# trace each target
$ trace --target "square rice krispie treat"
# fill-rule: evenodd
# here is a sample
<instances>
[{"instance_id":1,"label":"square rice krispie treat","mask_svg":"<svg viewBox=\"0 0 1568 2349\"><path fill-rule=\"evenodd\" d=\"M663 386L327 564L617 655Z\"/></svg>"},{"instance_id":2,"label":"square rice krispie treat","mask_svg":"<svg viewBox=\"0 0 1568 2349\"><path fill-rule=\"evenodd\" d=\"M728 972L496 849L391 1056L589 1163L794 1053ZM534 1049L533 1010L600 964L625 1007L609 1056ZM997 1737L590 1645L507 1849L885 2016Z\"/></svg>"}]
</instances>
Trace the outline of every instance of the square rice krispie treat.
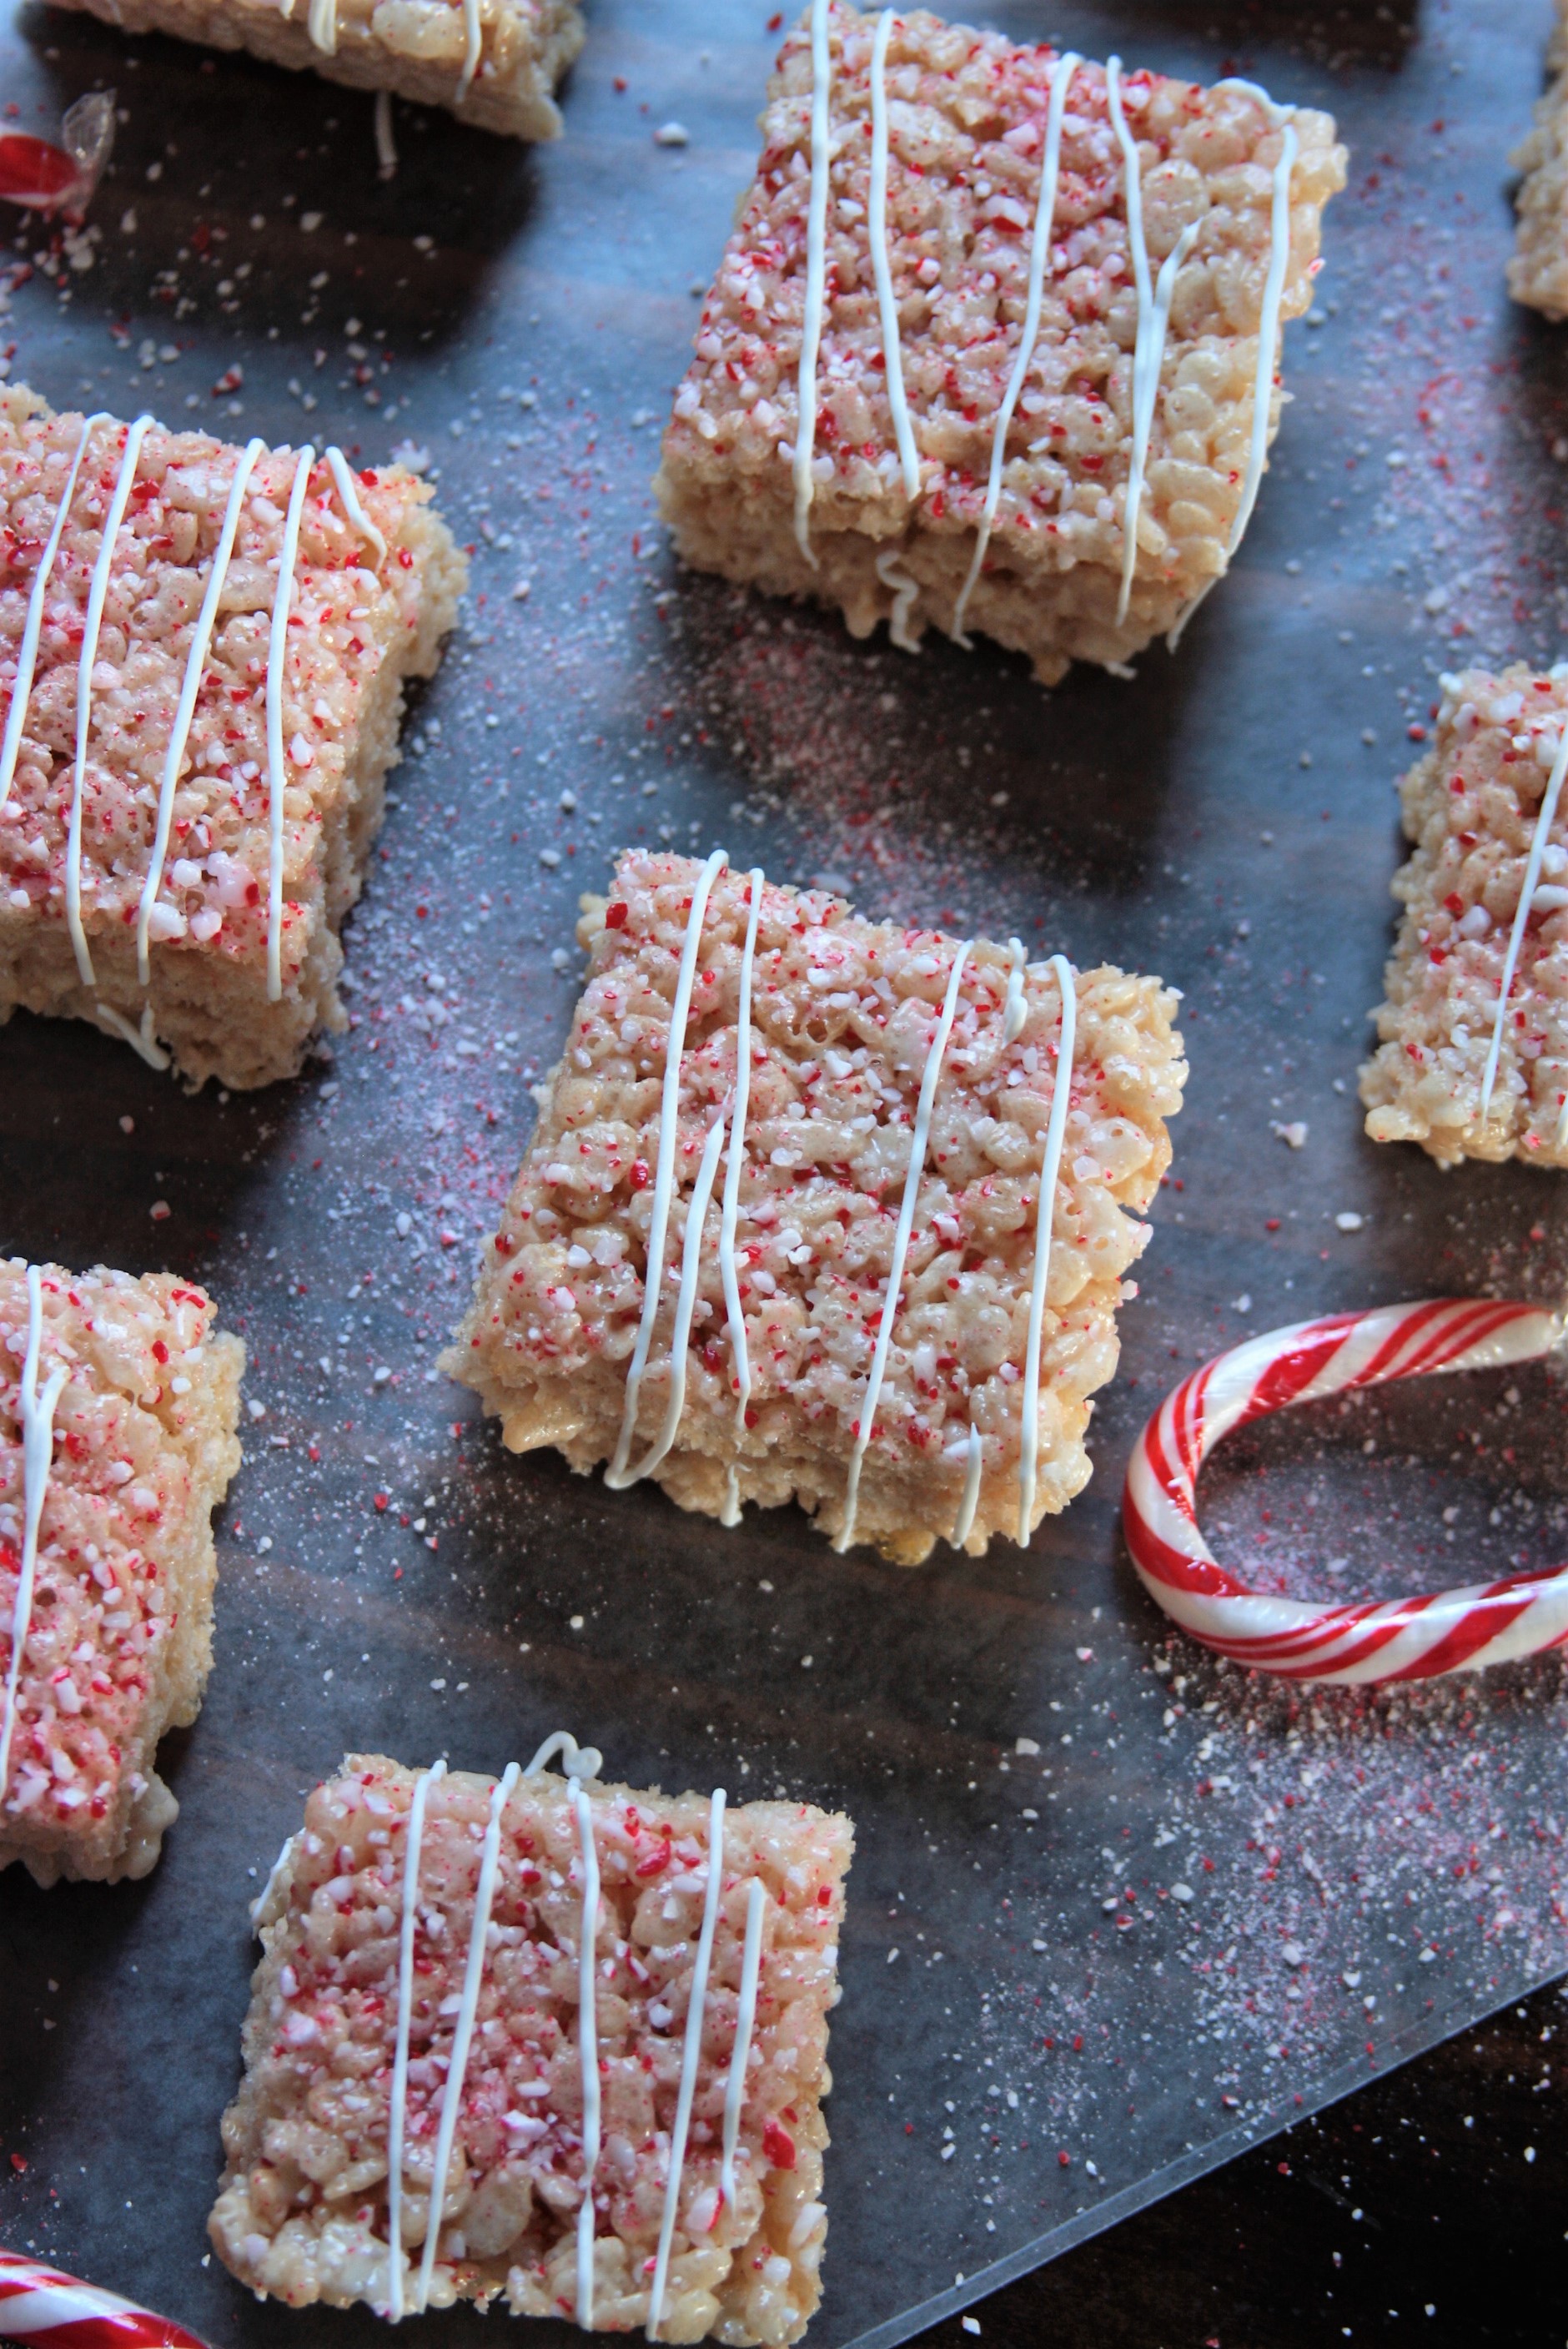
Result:
<instances>
[{"instance_id":1,"label":"square rice krispie treat","mask_svg":"<svg viewBox=\"0 0 1568 2349\"><path fill-rule=\"evenodd\" d=\"M393 2317L467 2299L608 2331L642 2333L656 2302L664 2340L777 2345L798 2340L820 2299L827 2033L853 1832L847 1817L782 1801L747 1804L591 1783L600 1757L558 1736L500 1780L355 1755L309 1798L304 1829L286 1846L256 1911L264 1950L244 2031L244 2081L222 2124L227 2166L209 2229L218 2253L242 2282L295 2306L362 2301ZM564 1744L571 1783L542 1766Z\"/></svg>"},{"instance_id":2,"label":"square rice krispie treat","mask_svg":"<svg viewBox=\"0 0 1568 2349\"><path fill-rule=\"evenodd\" d=\"M1536 105L1533 127L1509 159L1523 179L1515 197L1518 218L1515 252L1507 264L1508 289L1513 299L1559 322L1568 316L1568 0L1557 0L1558 16L1547 58L1553 83Z\"/></svg>"},{"instance_id":3,"label":"square rice krispie treat","mask_svg":"<svg viewBox=\"0 0 1568 2349\"><path fill-rule=\"evenodd\" d=\"M1284 396L1275 378L1283 321L1309 307L1323 205L1344 183L1345 156L1326 114L1280 106L1245 82L1196 83L1092 64L914 13L862 16L845 0L816 0L781 50L762 121L763 154L715 280L666 435L657 489L681 555L701 569L838 606L857 636L888 618L894 641L913 649L928 622L959 638L975 628L1027 655L1042 682L1056 682L1074 658L1116 667L1182 620L1233 556L1252 509Z\"/></svg>"},{"instance_id":4,"label":"square rice krispie treat","mask_svg":"<svg viewBox=\"0 0 1568 2349\"><path fill-rule=\"evenodd\" d=\"M335 82L444 108L469 124L530 141L554 139L562 127L552 92L583 44L584 22L576 0L60 0L130 33L155 31L227 50L240 49L291 69L309 68Z\"/></svg>"},{"instance_id":5,"label":"square rice krispie treat","mask_svg":"<svg viewBox=\"0 0 1568 2349\"><path fill-rule=\"evenodd\" d=\"M243 1345L214 1329L215 1308L201 1289L168 1274L137 1278L101 1268L81 1274L0 1259L0 1868L19 1858L36 1879L140 1878L151 1868L179 1806L152 1766L164 1731L195 1720L211 1665L214 1550L211 1518L241 1460L236 1431Z\"/></svg>"},{"instance_id":6,"label":"square rice krispie treat","mask_svg":"<svg viewBox=\"0 0 1568 2349\"><path fill-rule=\"evenodd\" d=\"M1415 1141L1445 1165L1467 1157L1568 1166L1568 814L1561 802L1568 705L1568 665L1539 677L1521 664L1495 675L1480 669L1445 678L1433 744L1401 783L1404 829L1416 849L1391 885L1406 910L1386 976L1387 1000L1376 1012L1379 1046L1359 1080L1367 1133L1376 1141Z\"/></svg>"},{"instance_id":7,"label":"square rice krispie treat","mask_svg":"<svg viewBox=\"0 0 1568 2349\"><path fill-rule=\"evenodd\" d=\"M681 1506L736 1521L741 1503L799 1501L842 1547L858 1538L913 1564L944 1535L979 1554L998 1529L1020 1539L1086 1484L1088 1396L1114 1374L1124 1276L1149 1237L1139 1220L1171 1158L1167 1130L1186 1079L1171 994L1155 978L1025 961L1024 949L864 921L827 891L799 892L709 863L634 851L621 861L610 899L584 899L589 974L531 1144L445 1368L479 1392L514 1451L553 1444L583 1473L608 1459L612 1485L652 1475Z\"/></svg>"},{"instance_id":8,"label":"square rice krispie treat","mask_svg":"<svg viewBox=\"0 0 1568 2349\"><path fill-rule=\"evenodd\" d=\"M317 1029L342 1026L339 928L357 895L397 746L405 678L432 674L464 580L464 565L423 484L399 467L353 473L335 448L304 467L304 450L227 447L202 433L52 413L30 391L0 387L0 1020L16 1008L86 1018L192 1079L249 1088L296 1071Z\"/></svg>"}]
</instances>

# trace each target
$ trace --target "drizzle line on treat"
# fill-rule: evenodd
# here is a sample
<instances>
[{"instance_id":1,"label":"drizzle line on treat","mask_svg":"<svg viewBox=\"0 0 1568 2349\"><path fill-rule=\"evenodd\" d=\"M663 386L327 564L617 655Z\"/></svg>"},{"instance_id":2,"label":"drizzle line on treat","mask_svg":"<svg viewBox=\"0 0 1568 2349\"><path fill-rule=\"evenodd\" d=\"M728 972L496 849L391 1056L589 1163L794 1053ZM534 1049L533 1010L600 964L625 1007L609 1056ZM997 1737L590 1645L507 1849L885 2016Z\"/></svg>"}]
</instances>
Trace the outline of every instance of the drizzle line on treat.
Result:
<instances>
[{"instance_id":1,"label":"drizzle line on treat","mask_svg":"<svg viewBox=\"0 0 1568 2349\"><path fill-rule=\"evenodd\" d=\"M571 1781L570 1798L579 1837L583 1873L583 1894L580 1916L578 1962L579 2018L578 2033L583 2112L582 2135L582 2196L576 2228L576 2319L581 2329L593 2329L593 2290L594 2178L600 2154L601 2116L597 2042L595 1968L597 1916L600 1883L591 1805L576 1779Z\"/></svg>"},{"instance_id":2,"label":"drizzle line on treat","mask_svg":"<svg viewBox=\"0 0 1568 2349\"><path fill-rule=\"evenodd\" d=\"M310 39L317 48L327 54L335 54L337 47L337 0L309 0L307 27ZM289 13L292 13L293 0L289 0Z\"/></svg>"},{"instance_id":3,"label":"drizzle line on treat","mask_svg":"<svg viewBox=\"0 0 1568 2349\"><path fill-rule=\"evenodd\" d=\"M622 1423L614 1455L604 1481L614 1490L634 1480L626 1475L627 1462L634 1431L639 1393L661 1299L668 1219L674 1191L682 1057L705 914L713 882L728 863L724 851L714 850L695 883L670 1019L661 1102L659 1143L649 1234L643 1308L627 1380Z\"/></svg>"},{"instance_id":4,"label":"drizzle line on treat","mask_svg":"<svg viewBox=\"0 0 1568 2349\"><path fill-rule=\"evenodd\" d=\"M1480 1092L1480 1123L1483 1127L1488 1118L1498 1072L1509 1004L1526 926L1568 765L1568 715L1559 713L1563 731L1532 833L1523 879L1499 984L1497 1004Z\"/></svg>"},{"instance_id":5,"label":"drizzle line on treat","mask_svg":"<svg viewBox=\"0 0 1568 2349\"><path fill-rule=\"evenodd\" d=\"M1052 1220L1068 1108L1076 1037L1077 995L1074 973L1065 957L1057 954L1049 959L1060 989L1060 1032L1055 1081L1040 1174L1023 1398L1019 1482L1018 1547L1029 1546L1036 1497L1038 1441L1038 1396L1042 1330L1052 1237Z\"/></svg>"},{"instance_id":6,"label":"drizzle line on treat","mask_svg":"<svg viewBox=\"0 0 1568 2349\"><path fill-rule=\"evenodd\" d=\"M1281 333L1281 314L1290 243L1290 181L1298 150L1298 138L1293 124L1264 92L1250 84L1233 82L1226 86L1242 88L1264 102L1274 122L1283 122L1281 152L1273 175L1270 229L1270 255L1260 314L1248 462L1241 497L1225 551L1224 570L1235 556L1252 515L1266 463L1273 383ZM1167 637L1168 648L1174 652L1191 619L1224 571L1221 571L1199 590L1175 622Z\"/></svg>"},{"instance_id":7,"label":"drizzle line on treat","mask_svg":"<svg viewBox=\"0 0 1568 2349\"><path fill-rule=\"evenodd\" d=\"M106 411L86 418L30 593L4 740L0 746L0 808L9 797L33 681L46 591L88 440L95 429L115 421Z\"/></svg>"},{"instance_id":8,"label":"drizzle line on treat","mask_svg":"<svg viewBox=\"0 0 1568 2349\"><path fill-rule=\"evenodd\" d=\"M139 905L137 927L138 977L144 988L150 981L149 946L150 919L162 882L178 781L183 765L195 707L251 475L266 444L253 438L242 452L232 482L218 543L209 571L206 590L189 647L179 703L168 743L160 785L154 840Z\"/></svg>"},{"instance_id":9,"label":"drizzle line on treat","mask_svg":"<svg viewBox=\"0 0 1568 2349\"><path fill-rule=\"evenodd\" d=\"M21 1671L31 1625L40 1524L52 1464L54 1415L57 1399L69 1375L67 1366L58 1363L51 1371L41 1398L36 1388L42 1334L41 1274L37 1266L27 1266L28 1330L19 1398L24 1464L24 1542L10 1630L11 1650L0 1728L0 1808L4 1808L16 1714Z\"/></svg>"},{"instance_id":10,"label":"drizzle line on treat","mask_svg":"<svg viewBox=\"0 0 1568 2349\"><path fill-rule=\"evenodd\" d=\"M858 1420L846 1490L844 1524L833 1547L842 1553L853 1541L861 1465L872 1434L900 1302L904 1268L920 1182L923 1174L940 1070L956 1011L959 986L972 941L959 945L950 971L944 1000L926 1058L874 1354Z\"/></svg>"},{"instance_id":11,"label":"drizzle line on treat","mask_svg":"<svg viewBox=\"0 0 1568 2349\"><path fill-rule=\"evenodd\" d=\"M814 492L813 463L817 404L817 374L825 286L826 209L830 165L830 57L828 36L829 0L812 0L811 37L812 77L811 158L807 239L807 279L798 381L798 412L793 469L795 534L801 552L814 569L818 561L810 544L809 516Z\"/></svg>"},{"instance_id":12,"label":"drizzle line on treat","mask_svg":"<svg viewBox=\"0 0 1568 2349\"><path fill-rule=\"evenodd\" d=\"M284 797L285 785L283 737L283 693L288 624L304 502L315 452L308 442L299 450L287 508L270 631L266 683L270 828L267 947L267 989L270 1001L278 1001L282 995L281 954Z\"/></svg>"},{"instance_id":13,"label":"drizzle line on treat","mask_svg":"<svg viewBox=\"0 0 1568 2349\"><path fill-rule=\"evenodd\" d=\"M919 594L919 582L899 567L903 559L903 549L896 546L884 549L876 556L877 577L893 593L893 606L889 617L889 640L899 649L916 654L920 651L919 640L909 633L909 618Z\"/></svg>"},{"instance_id":14,"label":"drizzle line on treat","mask_svg":"<svg viewBox=\"0 0 1568 2349\"><path fill-rule=\"evenodd\" d=\"M487 1940L498 1871L502 1814L520 1775L520 1764L511 1762L492 1788L484 1838L459 2009L457 2014L439 2114L428 2222L418 2287L419 2309L426 2308L437 2251L451 2153L460 2110L486 1958Z\"/></svg>"},{"instance_id":15,"label":"drizzle line on treat","mask_svg":"<svg viewBox=\"0 0 1568 2349\"><path fill-rule=\"evenodd\" d=\"M365 511L351 471L340 448L330 444L324 453L346 515L353 528L366 543L373 548L377 564L385 561L388 547L385 536Z\"/></svg>"},{"instance_id":16,"label":"drizzle line on treat","mask_svg":"<svg viewBox=\"0 0 1568 2349\"><path fill-rule=\"evenodd\" d=\"M668 2171L645 2332L648 2341L657 2341L663 2318L670 2253L676 2220L706 2013L707 1992L722 1886L724 1819L727 1797L723 1788L714 1790L710 1799L707 1882L702 1922L692 1970L676 2114L669 2141Z\"/></svg>"},{"instance_id":17,"label":"drizzle line on treat","mask_svg":"<svg viewBox=\"0 0 1568 2349\"><path fill-rule=\"evenodd\" d=\"M737 1389L737 1429L743 1432L751 1387L748 1343L736 1264L735 1241L749 1093L751 1046L751 1008L757 940L764 878L762 868L753 867L748 875L748 918L738 978L736 1080L719 1236L719 1262Z\"/></svg>"},{"instance_id":18,"label":"drizzle line on treat","mask_svg":"<svg viewBox=\"0 0 1568 2349\"><path fill-rule=\"evenodd\" d=\"M983 566L1000 496L1007 432L1034 355L1042 305L1044 272L1049 251L1057 190L1063 117L1069 86L1081 57L1068 50L1055 61L1052 69L1046 143L1030 253L1026 312L1016 359L1001 404L994 432L987 489L974 554L955 606L951 631L954 640L971 649L963 629L969 598Z\"/></svg>"},{"instance_id":19,"label":"drizzle line on treat","mask_svg":"<svg viewBox=\"0 0 1568 2349\"><path fill-rule=\"evenodd\" d=\"M1025 989L1026 954L1023 944L1016 936L1008 940L1009 971L1004 1010L1003 1035L1004 1045L1009 1045L1016 1040L1026 1021L1027 1009Z\"/></svg>"},{"instance_id":20,"label":"drizzle line on treat","mask_svg":"<svg viewBox=\"0 0 1568 2349\"><path fill-rule=\"evenodd\" d=\"M671 1338L671 1385L665 1418L655 1441L641 1464L624 1474L623 1486L640 1481L663 1461L673 1444L684 1409L688 1345L696 1297L704 1225L724 1138L725 1123L722 1112L710 1127L687 1209L677 1301Z\"/></svg>"},{"instance_id":21,"label":"drizzle line on treat","mask_svg":"<svg viewBox=\"0 0 1568 2349\"><path fill-rule=\"evenodd\" d=\"M978 1504L984 1459L984 1444L980 1429L971 1423L965 1444L961 1447L966 1463L965 1482L958 1512L949 1545L957 1550L963 1547L972 1529Z\"/></svg>"},{"instance_id":22,"label":"drizzle line on treat","mask_svg":"<svg viewBox=\"0 0 1568 2349\"><path fill-rule=\"evenodd\" d=\"M1138 521L1143 494L1145 469L1176 276L1199 233L1199 222L1189 223L1161 266L1157 289L1151 292L1147 242L1143 225L1140 175L1137 147L1127 125L1121 98L1119 57L1112 56L1105 67L1108 109L1123 155L1127 233L1133 261L1138 307L1132 385L1133 441L1123 507L1123 562L1117 613L1119 626L1127 616L1136 564Z\"/></svg>"},{"instance_id":23,"label":"drizzle line on treat","mask_svg":"<svg viewBox=\"0 0 1568 2349\"><path fill-rule=\"evenodd\" d=\"M481 26L480 0L462 0L465 28L465 56L457 90L457 102L460 104L466 98L479 67L481 51Z\"/></svg>"},{"instance_id":24,"label":"drizzle line on treat","mask_svg":"<svg viewBox=\"0 0 1568 2349\"><path fill-rule=\"evenodd\" d=\"M406 2128L407 2089L413 1982L413 1955L420 1852L428 1787L446 1775L445 1760L439 1760L429 1769L418 1775L413 1789L407 1822L402 1893L397 2017L393 2071L389 2100L387 2155L388 2314L393 2323L399 2321L404 2312L403 2276L407 2259L402 2245L401 2217L403 2155ZM274 1877L291 1847L287 1843L274 1868Z\"/></svg>"},{"instance_id":25,"label":"drizzle line on treat","mask_svg":"<svg viewBox=\"0 0 1568 2349\"><path fill-rule=\"evenodd\" d=\"M744 2098L746 2076L754 2026L766 1894L761 1881L754 1877L748 1886L741 1982L738 2005L737 2030L726 2086L720 2175L720 2189L727 2208L733 2211L736 2199L734 2159Z\"/></svg>"},{"instance_id":26,"label":"drizzle line on treat","mask_svg":"<svg viewBox=\"0 0 1568 2349\"><path fill-rule=\"evenodd\" d=\"M77 672L75 755L65 884L67 917L79 976L84 986L94 987L95 976L80 911L80 853L86 766L91 710L92 674L96 660L103 611L110 580L115 543L131 492L142 441L155 419L144 413L129 429L91 580Z\"/></svg>"},{"instance_id":27,"label":"drizzle line on treat","mask_svg":"<svg viewBox=\"0 0 1568 2349\"><path fill-rule=\"evenodd\" d=\"M887 51L895 19L892 7L880 14L875 32L871 73L872 128L869 233L883 347L886 388L907 497L916 499L920 488L919 461L905 397L898 311L892 278L886 213L889 139L885 74Z\"/></svg>"}]
</instances>

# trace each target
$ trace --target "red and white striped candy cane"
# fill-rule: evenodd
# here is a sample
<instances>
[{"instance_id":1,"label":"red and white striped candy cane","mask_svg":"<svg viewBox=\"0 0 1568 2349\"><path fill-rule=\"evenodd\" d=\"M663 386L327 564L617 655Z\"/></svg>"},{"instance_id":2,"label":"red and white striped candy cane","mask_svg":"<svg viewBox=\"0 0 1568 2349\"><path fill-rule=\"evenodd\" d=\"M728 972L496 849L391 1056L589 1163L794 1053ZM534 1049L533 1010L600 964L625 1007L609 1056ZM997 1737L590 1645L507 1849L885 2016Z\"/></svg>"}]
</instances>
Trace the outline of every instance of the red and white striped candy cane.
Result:
<instances>
[{"instance_id":1,"label":"red and white striped candy cane","mask_svg":"<svg viewBox=\"0 0 1568 2349\"><path fill-rule=\"evenodd\" d=\"M1480 1300L1435 1300L1305 1322L1262 1335L1212 1359L1177 1387L1144 1429L1130 1463L1124 1495L1124 1529L1135 1567L1152 1597L1182 1628L1220 1652L1254 1669L1297 1680L1369 1683L1421 1679L1514 1660L1568 1641L1568 1568L1517 1575L1426 1596L1327 1606L1250 1592L1213 1559L1198 1526L1194 1491L1202 1464L1218 1441L1239 1425L1289 1405L1423 1373L1498 1366L1538 1358L1555 1349L1564 1336L1562 1318L1535 1305Z\"/></svg>"},{"instance_id":2,"label":"red and white striped candy cane","mask_svg":"<svg viewBox=\"0 0 1568 2349\"><path fill-rule=\"evenodd\" d=\"M204 2349L201 2342L177 2323L135 2305L108 2292L81 2282L31 2258L0 2249L0 2342L49 2344L49 2349Z\"/></svg>"}]
</instances>

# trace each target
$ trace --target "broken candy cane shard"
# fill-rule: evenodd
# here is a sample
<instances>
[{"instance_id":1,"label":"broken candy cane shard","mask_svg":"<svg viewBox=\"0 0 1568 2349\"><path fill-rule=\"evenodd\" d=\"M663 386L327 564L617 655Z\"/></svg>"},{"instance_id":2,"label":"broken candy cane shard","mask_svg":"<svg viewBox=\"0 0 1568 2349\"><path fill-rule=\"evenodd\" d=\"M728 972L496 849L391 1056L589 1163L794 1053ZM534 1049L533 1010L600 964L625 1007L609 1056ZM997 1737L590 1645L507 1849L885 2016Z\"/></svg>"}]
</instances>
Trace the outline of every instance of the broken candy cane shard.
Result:
<instances>
[{"instance_id":1,"label":"broken candy cane shard","mask_svg":"<svg viewBox=\"0 0 1568 2349\"><path fill-rule=\"evenodd\" d=\"M1563 1337L1563 1317L1536 1305L1484 1300L1432 1300L1299 1324L1262 1335L1212 1360L1181 1383L1145 1426L1129 1466L1123 1502L1124 1528L1133 1563L1150 1593L1183 1630L1236 1661L1284 1678L1365 1684L1429 1678L1515 1659L1568 1642L1568 1569L1506 1576L1492 1583L1390 1601L1324 1605L1251 1593L1214 1559L1197 1524L1196 1486L1204 1459L1229 1431L1269 1412L1405 1377L1526 1361L1555 1350Z\"/></svg>"}]
</instances>

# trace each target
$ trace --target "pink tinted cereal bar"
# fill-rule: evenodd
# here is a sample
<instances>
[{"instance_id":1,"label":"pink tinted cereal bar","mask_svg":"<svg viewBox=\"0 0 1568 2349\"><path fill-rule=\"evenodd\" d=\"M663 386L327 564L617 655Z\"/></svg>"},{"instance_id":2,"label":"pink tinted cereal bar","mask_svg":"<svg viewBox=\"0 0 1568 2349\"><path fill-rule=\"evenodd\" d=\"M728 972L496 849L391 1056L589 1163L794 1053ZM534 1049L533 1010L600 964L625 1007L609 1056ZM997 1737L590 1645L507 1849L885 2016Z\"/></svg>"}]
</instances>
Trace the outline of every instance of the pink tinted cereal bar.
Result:
<instances>
[{"instance_id":1,"label":"pink tinted cereal bar","mask_svg":"<svg viewBox=\"0 0 1568 2349\"><path fill-rule=\"evenodd\" d=\"M16 1008L86 1018L191 1078L246 1088L296 1071L317 1029L342 1025L339 929L358 892L397 748L405 678L434 671L465 568L423 485L400 467L352 474L339 451L235 450L201 433L51 413L28 391L0 390L0 1020Z\"/></svg>"},{"instance_id":2,"label":"pink tinted cereal bar","mask_svg":"<svg viewBox=\"0 0 1568 2349\"><path fill-rule=\"evenodd\" d=\"M209 2229L217 2251L242 2282L295 2306L362 2301L393 2317L466 2299L603 2330L641 2333L657 2302L657 2338L775 2346L799 2339L820 2298L827 2029L853 1832L846 1817L781 1801L746 1804L596 1784L597 1756L558 1738L500 1779L354 1755L315 1793L257 1909L263 1950L244 2032L244 2079L222 2125L227 2167ZM572 1754L570 1784L541 1766L561 1744Z\"/></svg>"},{"instance_id":3,"label":"pink tinted cereal bar","mask_svg":"<svg viewBox=\"0 0 1568 2349\"><path fill-rule=\"evenodd\" d=\"M152 1766L164 1731L195 1719L211 1664L214 1550L211 1517L241 1460L236 1428L243 1346L214 1328L215 1308L201 1289L167 1274L140 1278L99 1268L83 1274L0 1260L0 1868L19 1859L37 1880L140 1877L150 1869L179 1806Z\"/></svg>"},{"instance_id":4,"label":"pink tinted cereal bar","mask_svg":"<svg viewBox=\"0 0 1568 2349\"><path fill-rule=\"evenodd\" d=\"M1405 909L1377 1019L1378 1048L1360 1073L1367 1132L1375 1141L1414 1141L1445 1165L1468 1157L1568 1167L1568 813L1558 796L1568 702L1568 667L1541 676L1521 664L1498 673L1477 669L1445 678L1432 748L1410 769L1401 786L1404 829L1415 850L1390 885ZM1519 910L1527 882L1531 892L1522 924Z\"/></svg>"},{"instance_id":5,"label":"pink tinted cereal bar","mask_svg":"<svg viewBox=\"0 0 1568 2349\"><path fill-rule=\"evenodd\" d=\"M705 305L695 353L665 438L659 494L681 554L698 568L837 606L856 636L888 619L895 640L913 649L923 629L979 630L1024 653L1048 685L1076 658L1117 667L1179 623L1226 567L1248 518L1284 397L1276 375L1282 323L1309 307L1324 204L1344 184L1345 155L1326 114L1281 106L1247 83L1197 84L1145 71L1122 73L914 12L880 20L840 0L820 0L786 40L770 86L758 171Z\"/></svg>"},{"instance_id":6,"label":"pink tinted cereal bar","mask_svg":"<svg viewBox=\"0 0 1568 2349\"><path fill-rule=\"evenodd\" d=\"M585 27L577 0L63 0L132 34L155 31L227 50L240 49L293 70L309 69L336 82L443 108L471 125L527 140L553 140L562 129L553 90L582 47Z\"/></svg>"},{"instance_id":7,"label":"pink tinted cereal bar","mask_svg":"<svg viewBox=\"0 0 1568 2349\"><path fill-rule=\"evenodd\" d=\"M1114 1374L1124 1277L1148 1238L1140 1218L1171 1158L1167 1128L1186 1079L1171 994L1154 978L1025 960L1023 949L865 921L829 893L780 887L724 865L634 851L620 862L610 899L584 899L588 978L531 1143L445 1367L478 1392L514 1451L553 1445L582 1473L607 1460L614 1485L650 1474L680 1505L735 1522L742 1503L800 1502L841 1547L857 1538L914 1564L944 1535L978 1554L997 1530L1020 1539L1087 1483L1089 1396Z\"/></svg>"}]
</instances>

